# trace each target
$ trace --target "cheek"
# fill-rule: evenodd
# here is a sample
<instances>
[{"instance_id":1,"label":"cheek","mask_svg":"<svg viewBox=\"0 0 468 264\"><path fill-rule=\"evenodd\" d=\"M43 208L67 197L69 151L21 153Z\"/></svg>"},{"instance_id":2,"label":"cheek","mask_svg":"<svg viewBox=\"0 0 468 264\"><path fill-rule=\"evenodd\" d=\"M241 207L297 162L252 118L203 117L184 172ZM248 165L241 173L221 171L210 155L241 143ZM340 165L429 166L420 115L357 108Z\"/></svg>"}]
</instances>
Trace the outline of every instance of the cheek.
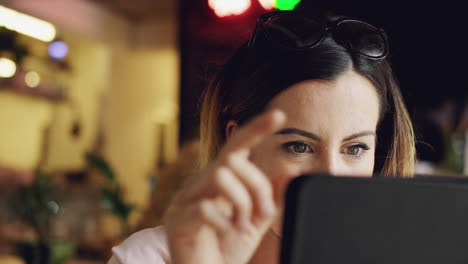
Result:
<instances>
[{"instance_id":1,"label":"cheek","mask_svg":"<svg viewBox=\"0 0 468 264\"><path fill-rule=\"evenodd\" d=\"M375 155L373 150L372 150L365 154L365 157L361 160L355 161L351 161L343 162L343 165L338 170L336 174L338 176L362 177L372 177L374 169Z\"/></svg>"}]
</instances>

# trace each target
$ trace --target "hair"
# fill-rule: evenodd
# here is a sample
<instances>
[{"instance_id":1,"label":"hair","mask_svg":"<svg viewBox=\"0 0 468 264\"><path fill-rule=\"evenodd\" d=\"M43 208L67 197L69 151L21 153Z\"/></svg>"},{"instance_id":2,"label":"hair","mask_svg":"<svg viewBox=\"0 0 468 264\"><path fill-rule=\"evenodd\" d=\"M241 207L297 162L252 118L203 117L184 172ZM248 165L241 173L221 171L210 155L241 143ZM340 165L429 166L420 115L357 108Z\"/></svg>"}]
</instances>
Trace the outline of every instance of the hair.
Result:
<instances>
[{"instance_id":1,"label":"hair","mask_svg":"<svg viewBox=\"0 0 468 264\"><path fill-rule=\"evenodd\" d=\"M262 112L275 95L294 84L306 80L334 80L341 74L351 69L370 80L375 87L380 100L379 119L377 130L377 142L375 156L374 174L386 176L411 177L414 171L415 153L415 141L412 123L407 110L397 82L390 65L389 59L373 60L352 52L340 45L332 37L327 36L321 44L313 48L305 50L287 50L272 46L263 46L259 49L249 48L247 43L241 46L223 67L204 92L200 120L201 166L206 166L209 161L215 158L226 140L225 128L229 120L236 120L240 126L256 115Z\"/></svg>"}]
</instances>

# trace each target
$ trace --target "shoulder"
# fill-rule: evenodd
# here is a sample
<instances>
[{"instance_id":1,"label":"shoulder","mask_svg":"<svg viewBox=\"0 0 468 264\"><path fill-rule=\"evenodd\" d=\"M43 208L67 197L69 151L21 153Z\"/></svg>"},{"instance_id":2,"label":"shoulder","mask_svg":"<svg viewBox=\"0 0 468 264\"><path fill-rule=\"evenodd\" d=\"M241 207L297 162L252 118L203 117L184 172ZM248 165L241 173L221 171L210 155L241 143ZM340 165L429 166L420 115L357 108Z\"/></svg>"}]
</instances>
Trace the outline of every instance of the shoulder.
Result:
<instances>
[{"instance_id":1,"label":"shoulder","mask_svg":"<svg viewBox=\"0 0 468 264\"><path fill-rule=\"evenodd\" d=\"M169 249L168 248L166 233L163 226L153 227L155 228L144 229L133 234L120 244L112 248L112 257L107 264L120 264L143 263L168 264L170 263Z\"/></svg>"}]
</instances>

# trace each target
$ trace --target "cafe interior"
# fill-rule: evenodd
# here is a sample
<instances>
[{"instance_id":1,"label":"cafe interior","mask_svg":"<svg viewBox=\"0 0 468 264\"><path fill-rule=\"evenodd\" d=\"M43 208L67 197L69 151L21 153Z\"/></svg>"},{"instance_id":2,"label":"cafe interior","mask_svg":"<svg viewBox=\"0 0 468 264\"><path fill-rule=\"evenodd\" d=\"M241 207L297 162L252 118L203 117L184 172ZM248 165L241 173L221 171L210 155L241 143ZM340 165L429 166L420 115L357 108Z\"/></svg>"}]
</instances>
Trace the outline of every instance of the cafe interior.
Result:
<instances>
[{"instance_id":1,"label":"cafe interior","mask_svg":"<svg viewBox=\"0 0 468 264\"><path fill-rule=\"evenodd\" d=\"M287 0L52 0L0 0L0 264L25 263L84 264L103 263L111 257L111 248L136 231L161 224L163 215L171 199L186 177L196 171L199 154L199 116L200 96L219 66L247 39L259 15L267 11L322 8L359 17L383 27L389 35L393 67L415 126L418 156L416 174L468 177L468 89L461 70L456 66L463 53L452 53L458 49L458 16L454 15L457 7L448 3L412 7L398 1L382 9L366 2ZM432 18L441 13L443 18L436 21ZM444 30L445 34L433 35Z\"/></svg>"}]
</instances>

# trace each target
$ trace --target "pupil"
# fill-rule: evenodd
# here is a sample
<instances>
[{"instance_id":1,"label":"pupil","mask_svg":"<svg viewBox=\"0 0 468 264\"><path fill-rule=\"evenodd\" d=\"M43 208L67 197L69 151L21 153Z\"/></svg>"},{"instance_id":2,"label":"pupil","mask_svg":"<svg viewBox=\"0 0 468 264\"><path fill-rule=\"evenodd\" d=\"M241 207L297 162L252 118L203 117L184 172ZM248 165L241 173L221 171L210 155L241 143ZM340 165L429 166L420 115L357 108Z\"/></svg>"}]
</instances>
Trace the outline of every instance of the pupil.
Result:
<instances>
[{"instance_id":1,"label":"pupil","mask_svg":"<svg viewBox=\"0 0 468 264\"><path fill-rule=\"evenodd\" d=\"M350 154L354 155L358 154L358 152L359 150L357 146L351 146L348 152Z\"/></svg>"},{"instance_id":2,"label":"pupil","mask_svg":"<svg viewBox=\"0 0 468 264\"><path fill-rule=\"evenodd\" d=\"M294 148L295 152L301 153L305 152L306 148L304 144L298 144L294 146Z\"/></svg>"}]
</instances>

